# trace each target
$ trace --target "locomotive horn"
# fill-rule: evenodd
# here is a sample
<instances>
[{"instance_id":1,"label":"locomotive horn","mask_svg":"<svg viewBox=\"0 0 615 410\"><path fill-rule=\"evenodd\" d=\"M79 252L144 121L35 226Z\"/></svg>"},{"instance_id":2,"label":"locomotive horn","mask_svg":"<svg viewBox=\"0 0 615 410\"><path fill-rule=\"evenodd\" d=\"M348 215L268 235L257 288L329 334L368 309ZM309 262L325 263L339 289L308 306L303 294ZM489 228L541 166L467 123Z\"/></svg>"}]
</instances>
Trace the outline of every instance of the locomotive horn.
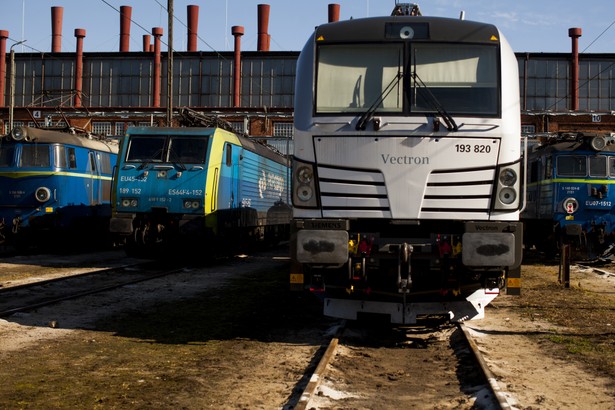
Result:
<instances>
[{"instance_id":1,"label":"locomotive horn","mask_svg":"<svg viewBox=\"0 0 615 410\"><path fill-rule=\"evenodd\" d=\"M590 146L596 151L600 151L604 149L607 144L606 139L602 136L594 136L590 141Z\"/></svg>"}]
</instances>

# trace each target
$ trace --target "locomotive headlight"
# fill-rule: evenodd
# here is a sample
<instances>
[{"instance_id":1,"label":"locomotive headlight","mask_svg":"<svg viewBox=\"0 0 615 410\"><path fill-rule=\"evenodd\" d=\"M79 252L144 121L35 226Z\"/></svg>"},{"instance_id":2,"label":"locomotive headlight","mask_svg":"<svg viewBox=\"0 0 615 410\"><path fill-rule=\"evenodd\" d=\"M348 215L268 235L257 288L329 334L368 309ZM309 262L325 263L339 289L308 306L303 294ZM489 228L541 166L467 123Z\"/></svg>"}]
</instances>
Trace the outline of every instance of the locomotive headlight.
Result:
<instances>
[{"instance_id":1,"label":"locomotive headlight","mask_svg":"<svg viewBox=\"0 0 615 410\"><path fill-rule=\"evenodd\" d=\"M37 200L38 201L42 203L46 202L47 201L51 198L51 192L49 188L43 187L39 187L35 192L35 196Z\"/></svg>"},{"instance_id":2,"label":"locomotive headlight","mask_svg":"<svg viewBox=\"0 0 615 410\"><path fill-rule=\"evenodd\" d=\"M187 209L196 209L200 207L200 201L191 199L187 199L183 201L183 207Z\"/></svg>"},{"instance_id":3,"label":"locomotive headlight","mask_svg":"<svg viewBox=\"0 0 615 410\"><path fill-rule=\"evenodd\" d=\"M309 201L313 196L313 190L310 186L306 185L300 185L297 189L297 197L302 201Z\"/></svg>"},{"instance_id":4,"label":"locomotive headlight","mask_svg":"<svg viewBox=\"0 0 615 410\"><path fill-rule=\"evenodd\" d=\"M514 170L510 168L505 168L507 169L504 169L500 172L499 179L502 185L509 187L514 185L517 181L517 175L515 171Z\"/></svg>"},{"instance_id":5,"label":"locomotive headlight","mask_svg":"<svg viewBox=\"0 0 615 410\"><path fill-rule=\"evenodd\" d=\"M291 182L293 187L292 191L293 193L293 203L299 207L314 207L318 206L315 181L316 180L313 165L295 160L292 165L293 173L293 177Z\"/></svg>"},{"instance_id":6,"label":"locomotive headlight","mask_svg":"<svg viewBox=\"0 0 615 410\"><path fill-rule=\"evenodd\" d=\"M310 183L313 179L313 173L311 167L305 166L301 166L303 167L298 168L296 175L298 182L303 183L301 184L306 184Z\"/></svg>"},{"instance_id":7,"label":"locomotive headlight","mask_svg":"<svg viewBox=\"0 0 615 410\"><path fill-rule=\"evenodd\" d=\"M137 207L138 205L138 200L133 198L123 198L121 201L121 206L124 207Z\"/></svg>"},{"instance_id":8,"label":"locomotive headlight","mask_svg":"<svg viewBox=\"0 0 615 410\"><path fill-rule=\"evenodd\" d=\"M20 127L15 127L11 132L11 134L12 138L16 141L20 141L25 139L27 135L27 134L24 128Z\"/></svg>"},{"instance_id":9,"label":"locomotive headlight","mask_svg":"<svg viewBox=\"0 0 615 410\"><path fill-rule=\"evenodd\" d=\"M509 205L513 203L516 199L517 194L515 190L511 188L507 187L502 189L499 193L499 200L503 203L507 205Z\"/></svg>"}]
</instances>

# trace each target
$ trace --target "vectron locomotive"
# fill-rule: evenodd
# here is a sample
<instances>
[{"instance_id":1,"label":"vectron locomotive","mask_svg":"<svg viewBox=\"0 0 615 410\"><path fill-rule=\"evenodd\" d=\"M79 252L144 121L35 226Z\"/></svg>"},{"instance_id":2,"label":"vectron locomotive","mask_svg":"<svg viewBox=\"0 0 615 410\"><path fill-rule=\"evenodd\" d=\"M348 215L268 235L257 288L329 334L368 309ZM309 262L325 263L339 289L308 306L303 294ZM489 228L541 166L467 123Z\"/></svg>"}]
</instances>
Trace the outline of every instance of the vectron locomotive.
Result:
<instances>
[{"instance_id":1,"label":"vectron locomotive","mask_svg":"<svg viewBox=\"0 0 615 410\"><path fill-rule=\"evenodd\" d=\"M112 171L117 159L118 141L69 130L64 131L26 127L17 127L0 139L0 243L22 246L59 246L67 242L84 244L90 242L110 244L108 235L111 206L110 202Z\"/></svg>"},{"instance_id":2,"label":"vectron locomotive","mask_svg":"<svg viewBox=\"0 0 615 410\"><path fill-rule=\"evenodd\" d=\"M610 134L602 134L576 132L547 135L533 138L527 157L528 166L527 187L527 204L521 216L525 224L525 245L528 250L534 248L549 256L553 256L560 250L562 245L570 245L572 258L579 260L594 259L611 250L615 240L615 140Z\"/></svg>"},{"instance_id":3,"label":"vectron locomotive","mask_svg":"<svg viewBox=\"0 0 615 410\"><path fill-rule=\"evenodd\" d=\"M520 119L517 59L502 33L494 25L465 20L422 16L416 4L397 3L391 16L341 21L318 26L299 55L296 76L294 150L292 167L291 288L312 290L323 296L325 315L349 319L377 315L396 323L414 323L422 314L447 314L455 321L483 317L485 306L503 290L515 295L520 291L520 266L522 258L522 225L519 219L521 178Z\"/></svg>"},{"instance_id":4,"label":"vectron locomotive","mask_svg":"<svg viewBox=\"0 0 615 410\"><path fill-rule=\"evenodd\" d=\"M266 144L241 136L217 126L207 127L130 127L121 145L119 161L113 187L113 217L111 221L111 232L125 243L128 252L164 251L177 245L184 249L199 247L202 251L219 249L231 245L235 248L241 244L267 241L276 242L288 238L290 214L288 179L290 170L287 157Z\"/></svg>"}]
</instances>

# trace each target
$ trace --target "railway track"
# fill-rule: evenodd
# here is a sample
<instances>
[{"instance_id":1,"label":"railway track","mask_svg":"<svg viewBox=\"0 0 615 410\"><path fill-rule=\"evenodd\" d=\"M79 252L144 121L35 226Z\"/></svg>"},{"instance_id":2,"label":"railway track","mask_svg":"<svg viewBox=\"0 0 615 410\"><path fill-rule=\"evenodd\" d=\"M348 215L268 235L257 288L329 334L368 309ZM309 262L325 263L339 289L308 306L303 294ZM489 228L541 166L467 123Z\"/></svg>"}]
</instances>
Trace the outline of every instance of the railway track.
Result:
<instances>
[{"instance_id":1,"label":"railway track","mask_svg":"<svg viewBox=\"0 0 615 410\"><path fill-rule=\"evenodd\" d=\"M470 333L463 324L444 324L434 327L430 325L393 329L375 328L348 328L344 323L330 341L294 409L351 407L356 408L409 408L440 407L444 408L452 402L459 404L459 408L512 409L484 360Z\"/></svg>"},{"instance_id":2,"label":"railway track","mask_svg":"<svg viewBox=\"0 0 615 410\"><path fill-rule=\"evenodd\" d=\"M71 275L52 278L0 289L0 317L6 317L19 312L23 312L64 301L111 290L132 284L150 280L182 271L184 267L170 266L162 266L158 263L149 262L131 264L113 268L101 269Z\"/></svg>"}]
</instances>

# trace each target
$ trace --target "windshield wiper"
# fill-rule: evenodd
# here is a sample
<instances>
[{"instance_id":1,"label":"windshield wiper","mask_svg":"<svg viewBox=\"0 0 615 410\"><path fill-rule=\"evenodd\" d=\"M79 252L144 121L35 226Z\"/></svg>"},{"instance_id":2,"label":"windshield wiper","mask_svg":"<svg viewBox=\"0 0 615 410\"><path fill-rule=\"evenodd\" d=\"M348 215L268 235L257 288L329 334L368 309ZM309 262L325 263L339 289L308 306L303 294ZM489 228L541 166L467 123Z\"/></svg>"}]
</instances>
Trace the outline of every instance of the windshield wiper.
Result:
<instances>
[{"instance_id":1,"label":"windshield wiper","mask_svg":"<svg viewBox=\"0 0 615 410\"><path fill-rule=\"evenodd\" d=\"M376 110L382 103L390 93L397 85L403 76L401 71L399 71L395 76L374 102L368 109L367 111L362 114L357 122L355 129L361 131L366 129L367 122L372 118Z\"/></svg>"},{"instance_id":2,"label":"windshield wiper","mask_svg":"<svg viewBox=\"0 0 615 410\"><path fill-rule=\"evenodd\" d=\"M414 80L414 88L418 84L420 88L425 93L421 93L423 98L428 101L445 122L448 131L458 131L458 127L455 121L452 116L448 113L426 85L414 70L412 73L412 76Z\"/></svg>"}]
</instances>

